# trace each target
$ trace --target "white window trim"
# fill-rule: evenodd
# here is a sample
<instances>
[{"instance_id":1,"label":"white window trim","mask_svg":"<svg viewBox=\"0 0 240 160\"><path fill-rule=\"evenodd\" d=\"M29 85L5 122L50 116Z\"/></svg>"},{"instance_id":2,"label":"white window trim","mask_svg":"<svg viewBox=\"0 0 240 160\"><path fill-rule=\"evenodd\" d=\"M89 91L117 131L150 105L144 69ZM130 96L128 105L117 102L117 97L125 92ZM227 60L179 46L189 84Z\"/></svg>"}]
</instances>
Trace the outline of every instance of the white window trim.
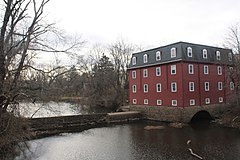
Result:
<instances>
[{"instance_id":1,"label":"white window trim","mask_svg":"<svg viewBox=\"0 0 240 160\"><path fill-rule=\"evenodd\" d=\"M160 61L161 59L161 53L162 52L158 51L156 53L156 61Z\"/></svg>"},{"instance_id":2,"label":"white window trim","mask_svg":"<svg viewBox=\"0 0 240 160\"><path fill-rule=\"evenodd\" d=\"M202 50L203 58L203 59L207 59L208 55L207 57L207 50L205 49Z\"/></svg>"},{"instance_id":3,"label":"white window trim","mask_svg":"<svg viewBox=\"0 0 240 160\"><path fill-rule=\"evenodd\" d=\"M192 106L195 105L195 99L190 99L189 103L191 107Z\"/></svg>"},{"instance_id":4,"label":"white window trim","mask_svg":"<svg viewBox=\"0 0 240 160\"><path fill-rule=\"evenodd\" d=\"M176 66L177 65L171 65L171 75L175 75L177 71ZM172 72L175 71L175 73Z\"/></svg>"},{"instance_id":5,"label":"white window trim","mask_svg":"<svg viewBox=\"0 0 240 160\"><path fill-rule=\"evenodd\" d=\"M177 100L172 100L172 106L177 106Z\"/></svg>"},{"instance_id":6,"label":"white window trim","mask_svg":"<svg viewBox=\"0 0 240 160\"><path fill-rule=\"evenodd\" d=\"M148 69L143 69L143 76L144 78L148 77Z\"/></svg>"},{"instance_id":7,"label":"white window trim","mask_svg":"<svg viewBox=\"0 0 240 160\"><path fill-rule=\"evenodd\" d=\"M149 55L145 54L143 56L143 63L147 63L148 61L148 56Z\"/></svg>"},{"instance_id":8,"label":"white window trim","mask_svg":"<svg viewBox=\"0 0 240 160\"><path fill-rule=\"evenodd\" d=\"M217 68L218 75L222 75L222 68L223 67L219 66Z\"/></svg>"},{"instance_id":9,"label":"white window trim","mask_svg":"<svg viewBox=\"0 0 240 160\"><path fill-rule=\"evenodd\" d=\"M209 74L209 69L208 65L204 65L204 74L207 75Z\"/></svg>"},{"instance_id":10,"label":"white window trim","mask_svg":"<svg viewBox=\"0 0 240 160\"><path fill-rule=\"evenodd\" d=\"M132 65L136 65L136 57L133 57L132 60Z\"/></svg>"},{"instance_id":11,"label":"white window trim","mask_svg":"<svg viewBox=\"0 0 240 160\"><path fill-rule=\"evenodd\" d=\"M177 83L176 82L172 82L171 85L171 92L175 92L173 93L177 92ZM175 85L175 90L173 90L173 86Z\"/></svg>"},{"instance_id":12,"label":"white window trim","mask_svg":"<svg viewBox=\"0 0 240 160\"><path fill-rule=\"evenodd\" d=\"M137 92L137 86L136 85L132 85L132 92L135 93Z\"/></svg>"},{"instance_id":13,"label":"white window trim","mask_svg":"<svg viewBox=\"0 0 240 160\"><path fill-rule=\"evenodd\" d=\"M217 60L221 60L221 55L220 51L216 51L216 58Z\"/></svg>"},{"instance_id":14,"label":"white window trim","mask_svg":"<svg viewBox=\"0 0 240 160\"><path fill-rule=\"evenodd\" d=\"M222 82L218 82L218 89L219 91L223 90L223 83Z\"/></svg>"},{"instance_id":15,"label":"white window trim","mask_svg":"<svg viewBox=\"0 0 240 160\"><path fill-rule=\"evenodd\" d=\"M194 65L193 64L189 64L188 66L188 70L189 74L194 74ZM191 69L192 67L192 71L191 73Z\"/></svg>"},{"instance_id":16,"label":"white window trim","mask_svg":"<svg viewBox=\"0 0 240 160\"><path fill-rule=\"evenodd\" d=\"M132 103L135 104L137 104L137 99L133 99Z\"/></svg>"},{"instance_id":17,"label":"white window trim","mask_svg":"<svg viewBox=\"0 0 240 160\"><path fill-rule=\"evenodd\" d=\"M177 54L176 52L176 48L174 47L175 48L171 48L170 53L171 51L171 58L175 58Z\"/></svg>"},{"instance_id":18,"label":"white window trim","mask_svg":"<svg viewBox=\"0 0 240 160\"><path fill-rule=\"evenodd\" d=\"M144 93L148 93L148 84L144 84Z\"/></svg>"},{"instance_id":19,"label":"white window trim","mask_svg":"<svg viewBox=\"0 0 240 160\"><path fill-rule=\"evenodd\" d=\"M156 67L156 71L156 76L161 76L161 67ZM159 70L159 74L157 74L158 73L157 70Z\"/></svg>"},{"instance_id":20,"label":"white window trim","mask_svg":"<svg viewBox=\"0 0 240 160\"><path fill-rule=\"evenodd\" d=\"M208 82L204 82L204 89L205 91L209 91L210 89L210 83ZM207 88L207 86L208 86L208 87Z\"/></svg>"},{"instance_id":21,"label":"white window trim","mask_svg":"<svg viewBox=\"0 0 240 160\"><path fill-rule=\"evenodd\" d=\"M210 104L210 98L205 98L205 104Z\"/></svg>"},{"instance_id":22,"label":"white window trim","mask_svg":"<svg viewBox=\"0 0 240 160\"><path fill-rule=\"evenodd\" d=\"M148 99L144 99L144 104L148 104Z\"/></svg>"},{"instance_id":23,"label":"white window trim","mask_svg":"<svg viewBox=\"0 0 240 160\"><path fill-rule=\"evenodd\" d=\"M219 103L222 103L223 101L223 97L219 97Z\"/></svg>"},{"instance_id":24,"label":"white window trim","mask_svg":"<svg viewBox=\"0 0 240 160\"><path fill-rule=\"evenodd\" d=\"M194 88L194 82L189 82L189 92L194 92L195 91L195 88ZM191 87L191 86L193 86ZM192 88L192 89L191 88Z\"/></svg>"},{"instance_id":25,"label":"white window trim","mask_svg":"<svg viewBox=\"0 0 240 160\"><path fill-rule=\"evenodd\" d=\"M156 86L156 92L161 92L161 83L157 83ZM158 86L160 86L160 90L158 90Z\"/></svg>"},{"instance_id":26,"label":"white window trim","mask_svg":"<svg viewBox=\"0 0 240 160\"><path fill-rule=\"evenodd\" d=\"M132 71L132 79L136 79L136 71Z\"/></svg>"},{"instance_id":27,"label":"white window trim","mask_svg":"<svg viewBox=\"0 0 240 160\"><path fill-rule=\"evenodd\" d=\"M191 47L187 47L187 53L188 57L192 57L193 53L192 55L192 48Z\"/></svg>"},{"instance_id":28,"label":"white window trim","mask_svg":"<svg viewBox=\"0 0 240 160\"><path fill-rule=\"evenodd\" d=\"M162 105L162 100L158 99L157 100L157 105Z\"/></svg>"}]
</instances>

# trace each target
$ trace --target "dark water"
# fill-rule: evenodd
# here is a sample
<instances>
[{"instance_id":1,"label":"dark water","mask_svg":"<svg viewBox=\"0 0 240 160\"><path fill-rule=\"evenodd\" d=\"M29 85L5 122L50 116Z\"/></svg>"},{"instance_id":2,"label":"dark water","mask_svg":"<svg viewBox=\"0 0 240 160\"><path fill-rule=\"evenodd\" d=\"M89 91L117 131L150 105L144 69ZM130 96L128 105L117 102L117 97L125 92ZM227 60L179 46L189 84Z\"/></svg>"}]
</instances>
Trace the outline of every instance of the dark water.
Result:
<instances>
[{"instance_id":1,"label":"dark water","mask_svg":"<svg viewBox=\"0 0 240 160\"><path fill-rule=\"evenodd\" d=\"M74 134L68 134L61 136L46 138L30 142L32 151L32 159L45 160L45 159L52 160L111 160L193 160L198 158L193 157L187 149L187 140L191 140L191 147L195 153L207 160L236 160L240 159L240 131L233 129L217 127L213 125L206 127L206 125L198 127L195 126L191 127L187 127L180 129L169 127L165 124L153 122L146 122L142 122L123 125L118 125L101 128L90 129L80 133ZM145 130L144 127L148 125L166 125L166 128L162 130Z\"/></svg>"}]
</instances>

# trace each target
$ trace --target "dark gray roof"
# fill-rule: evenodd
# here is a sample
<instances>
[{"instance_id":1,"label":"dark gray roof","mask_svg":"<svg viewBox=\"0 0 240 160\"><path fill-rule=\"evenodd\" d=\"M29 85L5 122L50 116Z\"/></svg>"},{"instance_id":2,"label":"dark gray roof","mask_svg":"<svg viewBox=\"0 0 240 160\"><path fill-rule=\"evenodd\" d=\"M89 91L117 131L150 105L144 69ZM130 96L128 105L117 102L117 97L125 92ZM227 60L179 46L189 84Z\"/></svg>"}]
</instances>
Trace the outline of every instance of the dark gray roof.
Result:
<instances>
[{"instance_id":1,"label":"dark gray roof","mask_svg":"<svg viewBox=\"0 0 240 160\"><path fill-rule=\"evenodd\" d=\"M129 69L147 66L160 64L173 62L176 61L182 61L180 60L188 61L206 63L212 63L231 64L232 62L228 60L228 54L231 53L232 55L232 51L229 49L204 45L196 44L185 42L179 42L175 43L160 47L132 54L132 58L136 56L136 63L134 66L132 63L132 59L130 64ZM175 58L171 58L171 53L170 55L171 48L176 48L176 53L177 53ZM159 61L156 60L156 52L160 50L162 57L161 55L161 60ZM188 46L192 48L192 57L188 57L187 50ZM143 54L147 54L148 58L148 62L147 63L143 63ZM203 49L207 49L207 59L203 59ZM216 51L219 51L220 53L221 60L217 60L216 55Z\"/></svg>"}]
</instances>

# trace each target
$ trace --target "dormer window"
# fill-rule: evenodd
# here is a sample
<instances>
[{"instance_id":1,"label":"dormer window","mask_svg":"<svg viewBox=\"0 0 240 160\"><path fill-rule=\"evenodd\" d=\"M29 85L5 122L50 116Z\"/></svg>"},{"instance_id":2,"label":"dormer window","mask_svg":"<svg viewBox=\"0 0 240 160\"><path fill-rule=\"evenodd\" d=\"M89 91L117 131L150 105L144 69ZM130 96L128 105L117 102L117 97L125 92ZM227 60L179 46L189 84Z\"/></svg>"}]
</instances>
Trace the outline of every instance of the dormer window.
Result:
<instances>
[{"instance_id":1,"label":"dormer window","mask_svg":"<svg viewBox=\"0 0 240 160\"><path fill-rule=\"evenodd\" d=\"M203 59L207 59L207 50L205 49L203 49Z\"/></svg>"},{"instance_id":2,"label":"dormer window","mask_svg":"<svg viewBox=\"0 0 240 160\"><path fill-rule=\"evenodd\" d=\"M188 47L187 50L188 57L192 57L192 48L190 47Z\"/></svg>"},{"instance_id":3,"label":"dormer window","mask_svg":"<svg viewBox=\"0 0 240 160\"><path fill-rule=\"evenodd\" d=\"M228 60L231 61L232 61L232 53L228 53Z\"/></svg>"},{"instance_id":4,"label":"dormer window","mask_svg":"<svg viewBox=\"0 0 240 160\"><path fill-rule=\"evenodd\" d=\"M143 56L143 63L147 63L148 61L148 56L149 55L145 54Z\"/></svg>"},{"instance_id":5,"label":"dormer window","mask_svg":"<svg viewBox=\"0 0 240 160\"><path fill-rule=\"evenodd\" d=\"M133 57L132 60L132 65L136 65L136 57Z\"/></svg>"},{"instance_id":6,"label":"dormer window","mask_svg":"<svg viewBox=\"0 0 240 160\"><path fill-rule=\"evenodd\" d=\"M161 53L162 52L158 51L156 53L156 61L162 60L161 59Z\"/></svg>"},{"instance_id":7,"label":"dormer window","mask_svg":"<svg viewBox=\"0 0 240 160\"><path fill-rule=\"evenodd\" d=\"M217 60L221 60L220 51L216 51L216 58Z\"/></svg>"},{"instance_id":8,"label":"dormer window","mask_svg":"<svg viewBox=\"0 0 240 160\"><path fill-rule=\"evenodd\" d=\"M171 58L175 58L176 56L176 48L171 48Z\"/></svg>"}]
</instances>

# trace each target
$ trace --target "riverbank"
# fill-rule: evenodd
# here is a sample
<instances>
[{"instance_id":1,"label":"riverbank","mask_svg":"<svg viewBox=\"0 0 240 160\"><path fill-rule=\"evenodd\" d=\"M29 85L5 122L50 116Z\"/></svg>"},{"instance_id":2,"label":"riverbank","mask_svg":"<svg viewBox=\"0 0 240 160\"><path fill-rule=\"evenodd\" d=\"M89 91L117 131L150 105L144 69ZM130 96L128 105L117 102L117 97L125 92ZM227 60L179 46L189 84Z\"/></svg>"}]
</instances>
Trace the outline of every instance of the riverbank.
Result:
<instances>
[{"instance_id":1,"label":"riverbank","mask_svg":"<svg viewBox=\"0 0 240 160\"><path fill-rule=\"evenodd\" d=\"M237 107L234 107L230 109L226 112L225 112L219 116L219 118L215 121L219 124L223 126L228 127L240 129L240 106L235 106Z\"/></svg>"}]
</instances>

